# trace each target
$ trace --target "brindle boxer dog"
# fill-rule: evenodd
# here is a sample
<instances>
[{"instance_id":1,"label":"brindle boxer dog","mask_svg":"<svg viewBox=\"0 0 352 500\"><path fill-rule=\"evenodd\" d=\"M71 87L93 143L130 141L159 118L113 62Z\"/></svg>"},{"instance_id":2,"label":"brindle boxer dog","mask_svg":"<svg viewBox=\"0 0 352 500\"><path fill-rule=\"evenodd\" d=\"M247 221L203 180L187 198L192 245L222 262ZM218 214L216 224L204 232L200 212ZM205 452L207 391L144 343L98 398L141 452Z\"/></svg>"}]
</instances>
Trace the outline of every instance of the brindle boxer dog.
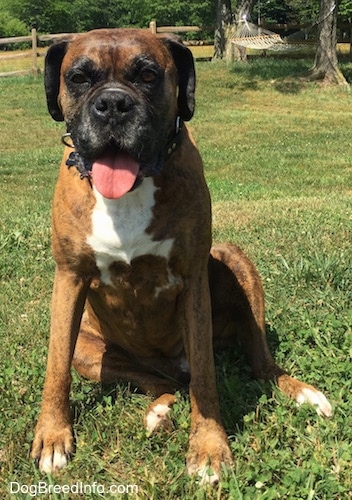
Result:
<instances>
[{"instance_id":1,"label":"brindle boxer dog","mask_svg":"<svg viewBox=\"0 0 352 500\"><path fill-rule=\"evenodd\" d=\"M155 35L143 30L94 30L52 46L46 57L45 84L49 111L55 120L65 121L67 126L66 147L53 202L53 253L56 263L49 351L42 407L31 452L42 471L51 473L65 466L74 449L69 407L70 373L71 363L84 377L103 382L129 381L157 398L146 414L145 423L149 432L165 424L174 399L173 392L188 379L191 405L191 426L187 466L189 474L199 474L203 481L218 481L221 467L231 465L232 458L226 434L221 423L214 369L213 345L227 345L237 338L243 345L255 377L276 380L280 389L300 403L306 401L316 406L319 413L330 416L331 407L325 396L314 388L290 377L273 361L265 336L263 290L255 267L236 246L228 244L211 247L211 208L200 155L183 121L191 120L194 110L195 74L192 53L175 38Z\"/></svg>"}]
</instances>

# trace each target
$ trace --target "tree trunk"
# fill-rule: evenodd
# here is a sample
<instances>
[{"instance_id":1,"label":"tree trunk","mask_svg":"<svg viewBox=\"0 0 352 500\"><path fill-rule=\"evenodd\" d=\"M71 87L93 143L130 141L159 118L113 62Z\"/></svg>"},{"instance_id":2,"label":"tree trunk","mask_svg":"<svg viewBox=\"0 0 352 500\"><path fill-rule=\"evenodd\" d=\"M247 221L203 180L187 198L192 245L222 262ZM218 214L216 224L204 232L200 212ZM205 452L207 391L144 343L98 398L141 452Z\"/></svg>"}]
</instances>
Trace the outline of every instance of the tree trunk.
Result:
<instances>
[{"instance_id":1,"label":"tree trunk","mask_svg":"<svg viewBox=\"0 0 352 500\"><path fill-rule=\"evenodd\" d=\"M245 19L249 19L253 7L256 0L243 0L238 3L238 5L235 16L235 23L227 27L226 34L226 50L225 50L227 62L242 61L246 61L247 59L246 48L236 45L231 42L231 38L235 38L238 25Z\"/></svg>"},{"instance_id":2,"label":"tree trunk","mask_svg":"<svg viewBox=\"0 0 352 500\"><path fill-rule=\"evenodd\" d=\"M338 66L337 52L336 48L337 42L336 30L337 18L337 0L320 0L320 11L319 15L320 19L318 26L318 40L314 66L310 72L309 78L312 80L320 80L327 84L337 84L348 85Z\"/></svg>"},{"instance_id":3,"label":"tree trunk","mask_svg":"<svg viewBox=\"0 0 352 500\"><path fill-rule=\"evenodd\" d=\"M214 37L214 52L213 59L221 59L224 57L226 44L226 37L227 27L231 25L232 21L231 0L217 0L217 15L215 32Z\"/></svg>"}]
</instances>

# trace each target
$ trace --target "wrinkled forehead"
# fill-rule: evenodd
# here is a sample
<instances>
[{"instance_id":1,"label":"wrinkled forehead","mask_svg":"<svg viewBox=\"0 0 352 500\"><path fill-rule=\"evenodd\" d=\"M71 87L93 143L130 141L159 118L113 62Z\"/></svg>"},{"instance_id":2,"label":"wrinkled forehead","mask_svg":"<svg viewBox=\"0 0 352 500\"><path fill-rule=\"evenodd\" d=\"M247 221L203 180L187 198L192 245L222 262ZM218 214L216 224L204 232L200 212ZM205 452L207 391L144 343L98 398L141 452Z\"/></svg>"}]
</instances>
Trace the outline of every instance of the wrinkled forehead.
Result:
<instances>
[{"instance_id":1,"label":"wrinkled forehead","mask_svg":"<svg viewBox=\"0 0 352 500\"><path fill-rule=\"evenodd\" d=\"M131 29L121 30L117 29L115 30L97 30L77 36L71 43L63 63L63 71L73 65L75 61L81 58L88 58L99 67L110 68L125 67L129 65L138 58L148 58L166 69L172 64L168 50L162 40L148 31Z\"/></svg>"}]
</instances>

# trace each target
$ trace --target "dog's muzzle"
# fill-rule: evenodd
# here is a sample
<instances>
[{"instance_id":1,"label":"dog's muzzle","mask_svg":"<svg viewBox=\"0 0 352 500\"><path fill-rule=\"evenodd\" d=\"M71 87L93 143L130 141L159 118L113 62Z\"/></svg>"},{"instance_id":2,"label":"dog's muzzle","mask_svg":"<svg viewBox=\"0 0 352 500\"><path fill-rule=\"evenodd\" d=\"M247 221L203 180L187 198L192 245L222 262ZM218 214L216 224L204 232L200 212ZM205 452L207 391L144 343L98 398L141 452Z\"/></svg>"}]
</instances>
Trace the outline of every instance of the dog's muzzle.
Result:
<instances>
[{"instance_id":1,"label":"dog's muzzle","mask_svg":"<svg viewBox=\"0 0 352 500\"><path fill-rule=\"evenodd\" d=\"M140 183L143 178L157 175L161 173L164 163L178 148L180 144L182 135L183 122L181 118L177 117L176 119L174 132L167 143L166 147L158 156L153 163L141 163L140 173L137 184ZM87 178L90 179L92 166L92 162L84 158L76 151L72 151L67 159L66 164L69 168L76 167L80 174L81 179ZM74 149L74 145L72 144L71 133L66 133L62 135L62 143L66 146Z\"/></svg>"}]
</instances>

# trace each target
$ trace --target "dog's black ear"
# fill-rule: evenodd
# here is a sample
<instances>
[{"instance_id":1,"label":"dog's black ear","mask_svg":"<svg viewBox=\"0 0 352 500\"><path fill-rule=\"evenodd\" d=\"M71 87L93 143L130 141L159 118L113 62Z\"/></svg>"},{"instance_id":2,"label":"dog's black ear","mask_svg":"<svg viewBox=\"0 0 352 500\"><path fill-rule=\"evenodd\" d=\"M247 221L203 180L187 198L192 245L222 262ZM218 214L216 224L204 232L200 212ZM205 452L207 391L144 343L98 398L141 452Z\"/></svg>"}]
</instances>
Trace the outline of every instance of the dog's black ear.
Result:
<instances>
[{"instance_id":1,"label":"dog's black ear","mask_svg":"<svg viewBox=\"0 0 352 500\"><path fill-rule=\"evenodd\" d=\"M196 82L194 60L191 52L181 41L177 36L164 36L163 39L169 50L172 56L177 69L178 70L179 80L178 105L180 117L185 121L189 120L193 117L195 106L195 86Z\"/></svg>"},{"instance_id":2,"label":"dog's black ear","mask_svg":"<svg viewBox=\"0 0 352 500\"><path fill-rule=\"evenodd\" d=\"M65 40L54 44L48 49L45 60L44 81L48 110L55 121L64 121L64 117L58 103L58 99L60 83L60 71L62 62L67 50L69 42Z\"/></svg>"}]
</instances>

